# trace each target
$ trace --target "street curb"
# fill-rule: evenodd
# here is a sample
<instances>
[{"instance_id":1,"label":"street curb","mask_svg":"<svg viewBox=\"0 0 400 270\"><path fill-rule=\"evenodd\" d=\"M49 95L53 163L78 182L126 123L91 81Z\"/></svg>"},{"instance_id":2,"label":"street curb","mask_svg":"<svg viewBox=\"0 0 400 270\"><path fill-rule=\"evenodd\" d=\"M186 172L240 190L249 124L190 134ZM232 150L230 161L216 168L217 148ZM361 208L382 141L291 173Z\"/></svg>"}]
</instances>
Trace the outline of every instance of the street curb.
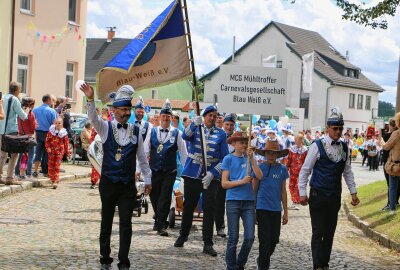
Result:
<instances>
[{"instance_id":1,"label":"street curb","mask_svg":"<svg viewBox=\"0 0 400 270\"><path fill-rule=\"evenodd\" d=\"M0 198L2 198L10 195L28 190L30 190L33 188L43 187L46 186L51 185L52 181L48 178L42 178L44 179L40 179L29 181L30 180L24 181L23 181L22 185L9 185L11 186L4 185L0 186ZM60 176L60 181L68 181L73 180L90 177L91 173L76 173L78 174Z\"/></svg>"},{"instance_id":2,"label":"street curb","mask_svg":"<svg viewBox=\"0 0 400 270\"><path fill-rule=\"evenodd\" d=\"M387 235L380 233L376 231L371 228L368 222L362 220L354 214L352 210L350 209L349 208L346 202L343 202L343 207L349 221L351 221L354 225L362 230L365 235L372 239L376 241L380 244L385 247L397 251L395 252L400 252L400 243L398 243L390 239Z\"/></svg>"}]
</instances>

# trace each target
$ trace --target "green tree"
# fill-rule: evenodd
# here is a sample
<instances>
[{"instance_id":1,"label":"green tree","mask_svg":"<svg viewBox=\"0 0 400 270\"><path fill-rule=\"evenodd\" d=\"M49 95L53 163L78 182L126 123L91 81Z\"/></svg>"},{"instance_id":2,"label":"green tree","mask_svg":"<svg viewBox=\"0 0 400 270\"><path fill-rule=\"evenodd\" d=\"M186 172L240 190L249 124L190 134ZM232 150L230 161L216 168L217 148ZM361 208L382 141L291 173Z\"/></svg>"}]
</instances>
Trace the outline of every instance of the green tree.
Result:
<instances>
[{"instance_id":1,"label":"green tree","mask_svg":"<svg viewBox=\"0 0 400 270\"><path fill-rule=\"evenodd\" d=\"M395 114L395 109L392 103L387 102L383 101L379 101L378 106L378 117L386 118L387 117L393 117Z\"/></svg>"},{"instance_id":2,"label":"green tree","mask_svg":"<svg viewBox=\"0 0 400 270\"><path fill-rule=\"evenodd\" d=\"M400 4L400 0L387 0L379 1L376 5L368 7L364 1L359 1L359 4L351 3L347 0L336 0L336 5L343 10L342 19L347 20L353 21L361 25L367 26L373 28L373 29L378 28L387 29L388 23L386 17L389 16L395 16L396 10ZM296 0L289 0L291 4L295 4Z\"/></svg>"},{"instance_id":3,"label":"green tree","mask_svg":"<svg viewBox=\"0 0 400 270\"><path fill-rule=\"evenodd\" d=\"M400 4L400 0L385 0L378 2L375 6L369 7L365 7L365 3L363 2L360 4L349 3L349 1L345 0L336 0L337 5L345 12L341 15L343 19L353 21L361 25L368 26L372 27L373 29L378 28L387 29L388 25L386 18L387 15L394 16L396 12L396 10Z\"/></svg>"}]
</instances>

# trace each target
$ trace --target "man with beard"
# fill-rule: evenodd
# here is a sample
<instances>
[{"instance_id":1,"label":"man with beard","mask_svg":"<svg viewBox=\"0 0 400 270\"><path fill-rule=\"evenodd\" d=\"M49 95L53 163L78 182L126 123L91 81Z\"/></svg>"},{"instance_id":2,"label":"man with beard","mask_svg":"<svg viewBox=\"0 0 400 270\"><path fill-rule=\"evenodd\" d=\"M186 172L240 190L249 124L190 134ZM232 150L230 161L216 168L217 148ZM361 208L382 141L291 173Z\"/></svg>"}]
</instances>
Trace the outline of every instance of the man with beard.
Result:
<instances>
[{"instance_id":1,"label":"man with beard","mask_svg":"<svg viewBox=\"0 0 400 270\"><path fill-rule=\"evenodd\" d=\"M160 236L168 236L166 221L169 213L171 202L171 196L175 179L177 175L177 166L176 155L179 150L181 164L185 163L187 155L186 147L185 143L182 139L182 132L177 128L170 126L170 124L172 113L171 104L167 98L160 112L161 122L161 126L157 127L153 127L145 142L145 151L147 156L150 156L150 167L152 171L152 190L150 194L151 201L155 214L155 222L153 230L157 231Z\"/></svg>"},{"instance_id":2,"label":"man with beard","mask_svg":"<svg viewBox=\"0 0 400 270\"><path fill-rule=\"evenodd\" d=\"M202 114L204 121L201 116L195 116L193 123L185 130L182 139L190 141L190 147L187 159L182 174L184 181L184 194L185 198L184 202L180 234L174 245L176 247L182 247L188 239L193 219L193 212L199 201L200 193L202 193L203 205L203 229L202 233L204 242L203 253L213 256L217 256L217 253L213 247L213 231L216 194L221 176L222 159L228 154L228 148L226 140L226 133L221 129L215 126L217 114L217 110L216 106L207 106ZM203 168L202 151L202 147L200 141L200 134L199 130L202 126L204 138L205 138L206 149L207 168Z\"/></svg>"},{"instance_id":3,"label":"man with beard","mask_svg":"<svg viewBox=\"0 0 400 270\"><path fill-rule=\"evenodd\" d=\"M226 189L222 188L221 183L219 183L216 200L215 219L215 223L217 234L217 236L224 238L226 237L225 228L225 221L224 223L225 210ZM227 133L227 138L231 137L234 131L236 119L238 117L234 114L227 114L223 120L222 128ZM235 149L230 143L228 146L229 153L233 153Z\"/></svg>"},{"instance_id":4,"label":"man with beard","mask_svg":"<svg viewBox=\"0 0 400 270\"><path fill-rule=\"evenodd\" d=\"M143 144L143 140L138 127L135 125L127 123L131 114L131 97L134 92L133 88L128 85L124 85L115 93L109 94L113 101L112 108L115 119L111 121L106 121L100 118L96 111L94 99L94 92L92 87L85 83L81 88L87 98L88 116L90 121L100 137L103 144L103 158L101 172L101 178L99 189L102 206L101 213L100 246L100 261L102 270L111 269L111 265L114 259L110 257L111 250L110 243L114 213L116 206L118 206L119 218L119 230L120 240L118 257L119 261L118 265L119 269L129 269L130 263L128 256L131 242L132 232L132 226L131 219L136 200L137 193L134 178L137 158L141 168L145 176L145 195L149 194L151 190L151 171L144 152Z\"/></svg>"}]
</instances>

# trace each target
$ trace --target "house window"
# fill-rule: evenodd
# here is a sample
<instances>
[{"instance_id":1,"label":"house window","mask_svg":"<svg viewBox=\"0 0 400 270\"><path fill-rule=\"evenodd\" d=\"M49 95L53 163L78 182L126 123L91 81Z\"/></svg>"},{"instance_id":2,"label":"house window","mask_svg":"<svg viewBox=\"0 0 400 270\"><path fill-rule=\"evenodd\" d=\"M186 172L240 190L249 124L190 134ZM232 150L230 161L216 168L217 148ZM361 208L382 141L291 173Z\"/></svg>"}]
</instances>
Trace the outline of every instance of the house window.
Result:
<instances>
[{"instance_id":1,"label":"house window","mask_svg":"<svg viewBox=\"0 0 400 270\"><path fill-rule=\"evenodd\" d=\"M68 18L68 20L72 22L76 22L76 16L77 10L76 5L77 0L69 0Z\"/></svg>"},{"instance_id":2,"label":"house window","mask_svg":"<svg viewBox=\"0 0 400 270\"><path fill-rule=\"evenodd\" d=\"M348 77L349 75L349 70L345 68L344 71L344 76Z\"/></svg>"},{"instance_id":3,"label":"house window","mask_svg":"<svg viewBox=\"0 0 400 270\"><path fill-rule=\"evenodd\" d=\"M23 11L31 13L32 9L32 0L21 0L20 3L20 9Z\"/></svg>"},{"instance_id":4,"label":"house window","mask_svg":"<svg viewBox=\"0 0 400 270\"><path fill-rule=\"evenodd\" d=\"M357 105L357 109L363 109L363 95L360 95L359 93L358 98Z\"/></svg>"},{"instance_id":5,"label":"house window","mask_svg":"<svg viewBox=\"0 0 400 270\"><path fill-rule=\"evenodd\" d=\"M277 61L276 64L276 68L282 68L282 61Z\"/></svg>"},{"instance_id":6,"label":"house window","mask_svg":"<svg viewBox=\"0 0 400 270\"><path fill-rule=\"evenodd\" d=\"M73 98L73 92L74 80L74 76L75 64L73 63L67 63L66 72L66 81L65 92L65 96L68 97Z\"/></svg>"},{"instance_id":7,"label":"house window","mask_svg":"<svg viewBox=\"0 0 400 270\"><path fill-rule=\"evenodd\" d=\"M309 105L309 98L301 98L300 101L300 108L304 108L304 118L307 119L308 119Z\"/></svg>"},{"instance_id":8,"label":"house window","mask_svg":"<svg viewBox=\"0 0 400 270\"><path fill-rule=\"evenodd\" d=\"M18 55L18 61L17 80L20 84L21 82L21 93L27 93L28 84L29 66L29 56L23 55Z\"/></svg>"},{"instance_id":9,"label":"house window","mask_svg":"<svg viewBox=\"0 0 400 270\"><path fill-rule=\"evenodd\" d=\"M355 108L355 94L351 93L349 95L349 108Z\"/></svg>"},{"instance_id":10,"label":"house window","mask_svg":"<svg viewBox=\"0 0 400 270\"><path fill-rule=\"evenodd\" d=\"M158 97L158 91L155 89L153 89L152 92L152 99L157 99Z\"/></svg>"},{"instance_id":11,"label":"house window","mask_svg":"<svg viewBox=\"0 0 400 270\"><path fill-rule=\"evenodd\" d=\"M365 109L367 110L371 110L371 96L366 96Z\"/></svg>"}]
</instances>

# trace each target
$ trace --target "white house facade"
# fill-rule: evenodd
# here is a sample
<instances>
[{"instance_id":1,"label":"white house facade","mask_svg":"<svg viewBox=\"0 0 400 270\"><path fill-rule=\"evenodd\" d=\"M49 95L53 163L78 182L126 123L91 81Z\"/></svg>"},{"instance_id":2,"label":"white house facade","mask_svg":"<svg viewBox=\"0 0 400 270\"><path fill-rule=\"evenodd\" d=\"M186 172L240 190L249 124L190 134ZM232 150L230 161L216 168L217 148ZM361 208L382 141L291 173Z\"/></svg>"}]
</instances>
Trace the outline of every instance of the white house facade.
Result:
<instances>
[{"instance_id":1,"label":"white house facade","mask_svg":"<svg viewBox=\"0 0 400 270\"><path fill-rule=\"evenodd\" d=\"M324 127L331 108L338 106L343 114L346 127L365 129L378 107L378 96L383 89L365 77L359 68L350 63L338 52L318 33L290 26L275 22L271 22L239 49L235 53L234 59L232 63L232 57L228 58L223 64L230 65L253 66L262 66L262 59L271 56L276 56L276 68L287 68L287 83L286 106L293 108L305 108L304 130L316 127ZM302 55L314 52L314 70L312 78L312 93L306 94L302 92ZM204 102L211 103L215 100L215 94L219 79L219 66L199 79L204 82ZM263 111L258 113L263 115Z\"/></svg>"}]
</instances>

